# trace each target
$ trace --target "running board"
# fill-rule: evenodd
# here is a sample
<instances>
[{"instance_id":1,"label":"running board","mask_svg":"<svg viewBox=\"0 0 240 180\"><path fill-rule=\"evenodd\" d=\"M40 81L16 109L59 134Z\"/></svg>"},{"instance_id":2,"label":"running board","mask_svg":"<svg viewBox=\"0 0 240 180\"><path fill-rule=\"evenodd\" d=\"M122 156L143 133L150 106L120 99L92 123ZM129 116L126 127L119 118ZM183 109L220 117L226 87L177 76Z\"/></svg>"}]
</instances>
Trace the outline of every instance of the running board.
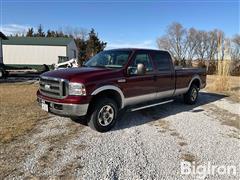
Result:
<instances>
[{"instance_id":1,"label":"running board","mask_svg":"<svg viewBox=\"0 0 240 180\"><path fill-rule=\"evenodd\" d=\"M131 113L132 112L144 109L156 106L168 103L175 101L172 99L173 100L169 100L157 103L144 106L136 108L130 109Z\"/></svg>"}]
</instances>

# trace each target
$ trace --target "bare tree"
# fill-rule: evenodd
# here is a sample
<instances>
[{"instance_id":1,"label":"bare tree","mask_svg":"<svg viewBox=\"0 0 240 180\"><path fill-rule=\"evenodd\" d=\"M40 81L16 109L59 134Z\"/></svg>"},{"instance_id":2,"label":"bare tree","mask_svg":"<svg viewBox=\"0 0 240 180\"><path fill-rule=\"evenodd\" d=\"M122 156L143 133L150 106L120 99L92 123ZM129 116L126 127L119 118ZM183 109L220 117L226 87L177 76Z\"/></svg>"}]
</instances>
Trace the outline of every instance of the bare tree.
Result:
<instances>
[{"instance_id":1,"label":"bare tree","mask_svg":"<svg viewBox=\"0 0 240 180\"><path fill-rule=\"evenodd\" d=\"M212 60L217 59L217 53L220 54L219 51L219 46L221 46L220 50L221 54L221 59L223 58L224 54L224 44L223 44L225 37L223 32L219 30L214 30L209 32L200 30L196 30L195 28L191 28L187 30L180 25L182 24L177 23L173 23L168 27L166 35L163 36L157 39L158 48L168 50L176 60L186 60L184 59L190 60L197 59L195 58L202 60ZM221 38L221 42L220 44L220 40Z\"/></svg>"},{"instance_id":2,"label":"bare tree","mask_svg":"<svg viewBox=\"0 0 240 180\"><path fill-rule=\"evenodd\" d=\"M79 38L85 41L87 40L88 36L88 34L89 30L85 29L81 29L79 33Z\"/></svg>"},{"instance_id":3,"label":"bare tree","mask_svg":"<svg viewBox=\"0 0 240 180\"><path fill-rule=\"evenodd\" d=\"M239 34L235 35L235 36L232 41L239 47L240 47L240 34Z\"/></svg>"},{"instance_id":4,"label":"bare tree","mask_svg":"<svg viewBox=\"0 0 240 180\"><path fill-rule=\"evenodd\" d=\"M76 39L78 38L79 39L86 40L88 35L88 30L84 28L78 27L67 26L62 28L61 27L61 31L65 33L63 34L67 34L69 35Z\"/></svg>"},{"instance_id":5,"label":"bare tree","mask_svg":"<svg viewBox=\"0 0 240 180\"><path fill-rule=\"evenodd\" d=\"M187 32L185 28L179 23L172 23L167 29L166 35L165 35L161 37L157 40L158 46L159 48L164 49L170 51L174 58L179 61L180 60L185 60L186 58L187 44L187 40L186 35L187 37Z\"/></svg>"},{"instance_id":6,"label":"bare tree","mask_svg":"<svg viewBox=\"0 0 240 180\"><path fill-rule=\"evenodd\" d=\"M187 53L186 55L188 60L193 60L193 59L196 54L196 47L198 43L197 34L198 36L198 31L196 29L192 28L190 28L187 33Z\"/></svg>"},{"instance_id":7,"label":"bare tree","mask_svg":"<svg viewBox=\"0 0 240 180\"><path fill-rule=\"evenodd\" d=\"M216 30L208 32L208 45L209 47L207 51L207 56L206 54L207 58L205 59L212 61L210 60L214 60L217 54L218 42L218 30Z\"/></svg>"},{"instance_id":8,"label":"bare tree","mask_svg":"<svg viewBox=\"0 0 240 180\"><path fill-rule=\"evenodd\" d=\"M207 52L209 47L208 38L208 33L205 31L198 31L198 33L196 37L197 39L196 51L196 55L198 59L202 60L206 59Z\"/></svg>"},{"instance_id":9,"label":"bare tree","mask_svg":"<svg viewBox=\"0 0 240 180\"><path fill-rule=\"evenodd\" d=\"M231 55L233 60L240 60L240 34L238 34L234 36L232 40L232 50Z\"/></svg>"},{"instance_id":10,"label":"bare tree","mask_svg":"<svg viewBox=\"0 0 240 180\"><path fill-rule=\"evenodd\" d=\"M176 55L174 50L172 46L171 46L169 41L168 36L164 35L166 36L162 36L162 37L157 39L157 44L159 49L161 49L169 51L169 52L174 59L176 59Z\"/></svg>"},{"instance_id":11,"label":"bare tree","mask_svg":"<svg viewBox=\"0 0 240 180\"><path fill-rule=\"evenodd\" d=\"M217 32L218 41L217 56L217 60L223 60L224 58L224 41L225 37L224 32L220 31Z\"/></svg>"},{"instance_id":12,"label":"bare tree","mask_svg":"<svg viewBox=\"0 0 240 180\"><path fill-rule=\"evenodd\" d=\"M172 56L175 61L176 65L183 65L183 66L187 65L191 65L191 61L185 61L188 60L194 60L198 59L202 62L200 64L205 66L210 73L214 73L218 67L218 64L222 62L219 61L228 60L234 60L235 62L230 63L236 63L232 66L236 69L235 67L238 66L238 67L235 73L239 72L240 50L240 34L235 35L232 39L226 37L223 31L216 29L210 31L198 30L194 28L186 29L181 24L177 23L173 23L167 27L167 31L164 35L157 39L157 44L160 49L168 50ZM219 62L216 65L216 59Z\"/></svg>"}]
</instances>

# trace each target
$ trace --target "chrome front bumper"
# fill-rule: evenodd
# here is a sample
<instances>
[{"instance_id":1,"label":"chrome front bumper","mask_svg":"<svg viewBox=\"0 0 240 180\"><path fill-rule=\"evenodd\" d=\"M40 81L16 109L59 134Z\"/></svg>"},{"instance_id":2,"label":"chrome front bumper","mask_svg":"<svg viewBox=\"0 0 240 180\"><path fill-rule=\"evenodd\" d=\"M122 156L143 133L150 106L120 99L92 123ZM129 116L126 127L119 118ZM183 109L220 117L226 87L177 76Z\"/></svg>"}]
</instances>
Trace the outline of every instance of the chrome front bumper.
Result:
<instances>
[{"instance_id":1,"label":"chrome front bumper","mask_svg":"<svg viewBox=\"0 0 240 180\"><path fill-rule=\"evenodd\" d=\"M85 116L87 113L88 108L89 104L72 104L58 103L46 100L39 98L37 98L37 100L40 106L44 102L46 104L48 104L48 111L51 113L58 115L65 116L70 116L68 117L75 116Z\"/></svg>"}]
</instances>

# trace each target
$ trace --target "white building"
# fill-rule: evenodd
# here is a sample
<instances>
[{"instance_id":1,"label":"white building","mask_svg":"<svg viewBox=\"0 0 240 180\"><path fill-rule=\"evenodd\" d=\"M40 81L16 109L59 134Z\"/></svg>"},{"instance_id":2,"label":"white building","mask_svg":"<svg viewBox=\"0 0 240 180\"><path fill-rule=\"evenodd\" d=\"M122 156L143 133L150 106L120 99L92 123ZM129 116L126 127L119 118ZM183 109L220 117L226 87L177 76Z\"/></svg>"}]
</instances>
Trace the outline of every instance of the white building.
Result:
<instances>
[{"instance_id":1,"label":"white building","mask_svg":"<svg viewBox=\"0 0 240 180\"><path fill-rule=\"evenodd\" d=\"M8 39L1 31L0 34L0 65L3 64L3 59L2 46L2 40L7 40Z\"/></svg>"},{"instance_id":2,"label":"white building","mask_svg":"<svg viewBox=\"0 0 240 180\"><path fill-rule=\"evenodd\" d=\"M4 61L3 63L7 65L40 65L44 64L49 65L60 62L64 60L70 59L78 57L78 50L73 38L66 38L58 37L54 38L50 37L8 37L8 40L3 40L2 43Z\"/></svg>"}]
</instances>

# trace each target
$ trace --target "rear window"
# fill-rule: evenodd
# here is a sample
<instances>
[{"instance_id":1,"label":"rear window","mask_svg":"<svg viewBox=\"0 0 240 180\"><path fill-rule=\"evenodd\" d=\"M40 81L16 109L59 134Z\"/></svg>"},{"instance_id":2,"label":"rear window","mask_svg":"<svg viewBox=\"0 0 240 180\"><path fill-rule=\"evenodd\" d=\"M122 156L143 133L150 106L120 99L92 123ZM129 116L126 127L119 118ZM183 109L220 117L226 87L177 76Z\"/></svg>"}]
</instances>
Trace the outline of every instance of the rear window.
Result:
<instances>
[{"instance_id":1,"label":"rear window","mask_svg":"<svg viewBox=\"0 0 240 180\"><path fill-rule=\"evenodd\" d=\"M164 52L157 52L156 54L155 52L153 59L156 63L157 65L158 71L166 71L171 69L171 58L169 54Z\"/></svg>"}]
</instances>

